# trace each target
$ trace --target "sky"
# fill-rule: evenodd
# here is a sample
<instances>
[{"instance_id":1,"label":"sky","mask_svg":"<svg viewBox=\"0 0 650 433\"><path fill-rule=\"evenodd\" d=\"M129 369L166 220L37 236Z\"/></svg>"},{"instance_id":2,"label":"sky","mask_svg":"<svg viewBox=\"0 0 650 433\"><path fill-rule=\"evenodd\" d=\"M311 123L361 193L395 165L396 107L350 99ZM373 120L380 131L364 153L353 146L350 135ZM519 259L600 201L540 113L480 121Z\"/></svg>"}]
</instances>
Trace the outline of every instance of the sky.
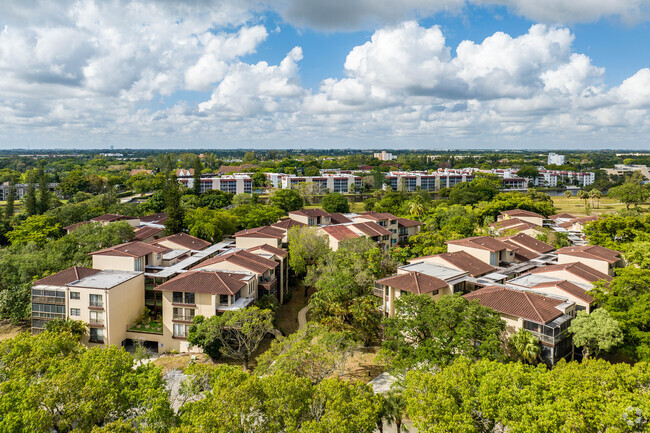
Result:
<instances>
[{"instance_id":1,"label":"sky","mask_svg":"<svg viewBox=\"0 0 650 433\"><path fill-rule=\"evenodd\" d=\"M274 149L344 148L377 149L650 149L650 0L132 0L23 0L0 2L0 149L53 148L79 149L108 148L224 149L229 148Z\"/></svg>"}]
</instances>

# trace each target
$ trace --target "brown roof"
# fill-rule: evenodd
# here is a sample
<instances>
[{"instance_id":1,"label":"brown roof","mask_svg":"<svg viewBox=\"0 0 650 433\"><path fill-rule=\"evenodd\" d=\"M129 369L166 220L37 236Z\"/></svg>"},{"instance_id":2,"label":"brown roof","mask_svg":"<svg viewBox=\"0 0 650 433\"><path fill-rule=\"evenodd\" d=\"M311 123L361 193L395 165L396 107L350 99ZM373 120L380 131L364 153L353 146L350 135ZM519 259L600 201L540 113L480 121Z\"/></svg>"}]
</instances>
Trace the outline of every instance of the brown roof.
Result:
<instances>
[{"instance_id":1,"label":"brown roof","mask_svg":"<svg viewBox=\"0 0 650 433\"><path fill-rule=\"evenodd\" d=\"M238 251L216 256L207 260L192 268L193 270L202 268L223 262L225 261L236 265L254 272L258 274L262 274L268 270L273 269L279 265L278 263L247 251L243 250L238 250Z\"/></svg>"},{"instance_id":2,"label":"brown roof","mask_svg":"<svg viewBox=\"0 0 650 433\"><path fill-rule=\"evenodd\" d=\"M597 245L588 245L586 246L575 246L565 247L557 250L557 254L563 254L572 256L606 261L610 263L615 263L621 260L619 252Z\"/></svg>"},{"instance_id":3,"label":"brown roof","mask_svg":"<svg viewBox=\"0 0 650 433\"><path fill-rule=\"evenodd\" d=\"M92 223L89 221L83 221L64 227L63 228L63 229L69 232L71 232L75 230L84 225Z\"/></svg>"},{"instance_id":4,"label":"brown roof","mask_svg":"<svg viewBox=\"0 0 650 433\"><path fill-rule=\"evenodd\" d=\"M579 262L574 263L558 264L538 268L530 271L530 273L537 274L541 274L549 272L562 271L566 271L582 279L591 283L601 280L611 281L612 277L588 266Z\"/></svg>"},{"instance_id":5,"label":"brown roof","mask_svg":"<svg viewBox=\"0 0 650 433\"><path fill-rule=\"evenodd\" d=\"M193 176L194 174L194 170L193 168L191 169L177 169L175 173L177 177L186 176Z\"/></svg>"},{"instance_id":6,"label":"brown roof","mask_svg":"<svg viewBox=\"0 0 650 433\"><path fill-rule=\"evenodd\" d=\"M555 307L565 302L562 300L548 297L537 294L505 287L494 285L485 287L463 296L469 300L477 300L482 305L490 308L502 314L519 317L539 323L546 324L564 313Z\"/></svg>"},{"instance_id":7,"label":"brown roof","mask_svg":"<svg viewBox=\"0 0 650 433\"><path fill-rule=\"evenodd\" d=\"M243 164L239 166L232 166L224 165L219 168L218 173L219 174L225 174L241 172L248 169L249 170L256 167L255 165L249 164Z\"/></svg>"},{"instance_id":8,"label":"brown roof","mask_svg":"<svg viewBox=\"0 0 650 433\"><path fill-rule=\"evenodd\" d=\"M59 286L63 287L67 284L74 282L102 271L95 269L83 267L73 266L66 269L38 280L33 283L36 285L44 285Z\"/></svg>"},{"instance_id":9,"label":"brown roof","mask_svg":"<svg viewBox=\"0 0 650 433\"><path fill-rule=\"evenodd\" d=\"M129 174L132 176L142 173L153 175L153 171L152 170L144 169L132 169Z\"/></svg>"},{"instance_id":10,"label":"brown roof","mask_svg":"<svg viewBox=\"0 0 650 433\"><path fill-rule=\"evenodd\" d=\"M502 215L515 216L520 216L533 217L544 218L543 216L537 213L525 210L519 209L511 209L513 210L502 211L501 213Z\"/></svg>"},{"instance_id":11,"label":"brown roof","mask_svg":"<svg viewBox=\"0 0 650 433\"><path fill-rule=\"evenodd\" d=\"M337 224L350 223L353 221L344 215L340 213L336 212L334 213L330 213L331 223L333 224Z\"/></svg>"},{"instance_id":12,"label":"brown roof","mask_svg":"<svg viewBox=\"0 0 650 433\"><path fill-rule=\"evenodd\" d=\"M197 293L203 293L223 295L233 295L246 286L246 282L238 278L237 274L233 273L214 271L188 271L154 288L155 291L171 291Z\"/></svg>"},{"instance_id":13,"label":"brown roof","mask_svg":"<svg viewBox=\"0 0 650 433\"><path fill-rule=\"evenodd\" d=\"M515 217L507 219L498 221L489 225L491 227L498 230L517 230L536 229L540 229L540 226L527 221L524 221Z\"/></svg>"},{"instance_id":14,"label":"brown roof","mask_svg":"<svg viewBox=\"0 0 650 433\"><path fill-rule=\"evenodd\" d=\"M487 274L496 270L494 267L478 259L464 251L458 251L456 252L451 252L438 254L438 255L409 259L408 262L415 262L421 259L431 257L439 257L456 268L469 273L473 278Z\"/></svg>"},{"instance_id":15,"label":"brown roof","mask_svg":"<svg viewBox=\"0 0 650 433\"><path fill-rule=\"evenodd\" d=\"M533 237L523 233L518 234L513 236L509 236L508 239L516 244L540 254L548 253L556 249L551 245L534 238Z\"/></svg>"},{"instance_id":16,"label":"brown roof","mask_svg":"<svg viewBox=\"0 0 650 433\"><path fill-rule=\"evenodd\" d=\"M150 243L146 243L138 241L132 241L90 253L90 255L107 255L112 256L135 257L141 257L151 253L167 253L171 249Z\"/></svg>"},{"instance_id":17,"label":"brown roof","mask_svg":"<svg viewBox=\"0 0 650 433\"><path fill-rule=\"evenodd\" d=\"M285 231L281 229L273 227L267 226L262 226L260 227L242 230L234 234L233 237L242 237L265 238L270 238L281 239L285 236Z\"/></svg>"},{"instance_id":18,"label":"brown roof","mask_svg":"<svg viewBox=\"0 0 650 433\"><path fill-rule=\"evenodd\" d=\"M249 251L249 252L261 250L271 253L283 258L287 256L288 252L282 249L267 244L264 244L249 248L245 251Z\"/></svg>"},{"instance_id":19,"label":"brown roof","mask_svg":"<svg viewBox=\"0 0 650 433\"><path fill-rule=\"evenodd\" d=\"M556 287L561 290L574 296L577 298L589 303L593 302L593 297L589 295L585 289L567 280L561 280L559 281L551 281L538 284L532 287L535 288L541 289L549 287Z\"/></svg>"},{"instance_id":20,"label":"brown roof","mask_svg":"<svg viewBox=\"0 0 650 433\"><path fill-rule=\"evenodd\" d=\"M558 214L550 215L549 218L550 219L554 220L562 218L563 219L572 219L577 218L573 215L568 213L562 213Z\"/></svg>"},{"instance_id":21,"label":"brown roof","mask_svg":"<svg viewBox=\"0 0 650 433\"><path fill-rule=\"evenodd\" d=\"M530 250L522 247L511 241L507 238L499 238L500 240L509 245L510 245L515 252L515 258L521 262L529 261L535 258L539 257L539 253Z\"/></svg>"},{"instance_id":22,"label":"brown roof","mask_svg":"<svg viewBox=\"0 0 650 433\"><path fill-rule=\"evenodd\" d=\"M408 219L404 218L397 218L398 224L399 226L406 227L410 227L419 226L423 224L421 222Z\"/></svg>"},{"instance_id":23,"label":"brown roof","mask_svg":"<svg viewBox=\"0 0 650 433\"><path fill-rule=\"evenodd\" d=\"M397 289L415 294L423 294L430 293L436 290L441 290L448 287L448 283L441 279L418 272L413 271L405 274L400 274L377 280L376 283L388 286Z\"/></svg>"},{"instance_id":24,"label":"brown roof","mask_svg":"<svg viewBox=\"0 0 650 433\"><path fill-rule=\"evenodd\" d=\"M97 222L111 222L123 220L137 219L137 217L133 217L120 215L116 214L105 214L100 216L90 219L90 221Z\"/></svg>"},{"instance_id":25,"label":"brown roof","mask_svg":"<svg viewBox=\"0 0 650 433\"><path fill-rule=\"evenodd\" d=\"M273 227L279 228L284 230L287 231L291 228L296 226L301 227L305 227L308 225L301 222L296 221L290 218L285 218L278 221L278 222L271 225Z\"/></svg>"},{"instance_id":26,"label":"brown roof","mask_svg":"<svg viewBox=\"0 0 650 433\"><path fill-rule=\"evenodd\" d=\"M202 250L213 244L209 242L190 235L185 233L176 233L176 234L161 238L149 243L153 245L158 245L164 241L168 241L177 244L185 249L196 250Z\"/></svg>"},{"instance_id":27,"label":"brown roof","mask_svg":"<svg viewBox=\"0 0 650 433\"><path fill-rule=\"evenodd\" d=\"M141 217L140 219L141 223L156 223L161 224L165 222L169 217L168 214L163 212L164 213L157 213Z\"/></svg>"},{"instance_id":28,"label":"brown roof","mask_svg":"<svg viewBox=\"0 0 650 433\"><path fill-rule=\"evenodd\" d=\"M349 225L355 228L370 237L391 235L392 233L387 229L374 222L360 222Z\"/></svg>"},{"instance_id":29,"label":"brown roof","mask_svg":"<svg viewBox=\"0 0 650 433\"><path fill-rule=\"evenodd\" d=\"M391 213L385 212L367 211L367 212L360 213L358 217L362 217L368 219L372 219L377 221L388 220L396 220L399 218Z\"/></svg>"},{"instance_id":30,"label":"brown roof","mask_svg":"<svg viewBox=\"0 0 650 433\"><path fill-rule=\"evenodd\" d=\"M325 217L331 215L321 209L299 209L301 210L292 211L288 212L289 215L293 214L305 216L310 217L316 217L320 216Z\"/></svg>"},{"instance_id":31,"label":"brown roof","mask_svg":"<svg viewBox=\"0 0 650 433\"><path fill-rule=\"evenodd\" d=\"M333 225L321 227L322 230L332 237L338 241L360 237L360 235L351 230L348 226L344 225Z\"/></svg>"},{"instance_id":32,"label":"brown roof","mask_svg":"<svg viewBox=\"0 0 650 433\"><path fill-rule=\"evenodd\" d=\"M164 228L148 226L143 226L135 229L134 236L133 240L140 241L156 235L162 232L164 232Z\"/></svg>"},{"instance_id":33,"label":"brown roof","mask_svg":"<svg viewBox=\"0 0 650 433\"><path fill-rule=\"evenodd\" d=\"M486 250L493 252L501 251L505 249L512 250L512 246L505 243L499 240L486 236L481 236L475 237L466 238L458 240L454 240L446 241L446 244L451 244L463 246L471 248L476 248Z\"/></svg>"}]
</instances>

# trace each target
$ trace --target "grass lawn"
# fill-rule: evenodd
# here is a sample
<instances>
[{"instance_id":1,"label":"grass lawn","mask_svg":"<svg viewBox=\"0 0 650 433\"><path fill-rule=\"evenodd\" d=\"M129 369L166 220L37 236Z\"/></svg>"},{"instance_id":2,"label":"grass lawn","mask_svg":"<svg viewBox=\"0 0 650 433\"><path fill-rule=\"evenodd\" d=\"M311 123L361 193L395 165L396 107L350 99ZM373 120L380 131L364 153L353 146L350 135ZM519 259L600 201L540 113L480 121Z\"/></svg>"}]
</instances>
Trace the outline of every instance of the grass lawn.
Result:
<instances>
[{"instance_id":1,"label":"grass lawn","mask_svg":"<svg viewBox=\"0 0 650 433\"><path fill-rule=\"evenodd\" d=\"M586 216L585 209L585 201L573 196L568 199L564 196L551 196L558 213L569 213L578 216ZM598 215L616 212L621 209L625 209L625 205L612 198L606 197L602 197L599 202L595 201L598 207L591 209L591 215ZM587 201L591 206L591 199Z\"/></svg>"},{"instance_id":2,"label":"grass lawn","mask_svg":"<svg viewBox=\"0 0 650 433\"><path fill-rule=\"evenodd\" d=\"M13 325L9 320L0 321L0 340L9 339L14 337L20 333L25 331L29 331L29 325L25 324L26 325Z\"/></svg>"},{"instance_id":3,"label":"grass lawn","mask_svg":"<svg viewBox=\"0 0 650 433\"><path fill-rule=\"evenodd\" d=\"M153 333L163 335L163 326L161 321L152 321L147 324L141 322L136 324L127 330L129 331L136 332L140 332Z\"/></svg>"},{"instance_id":4,"label":"grass lawn","mask_svg":"<svg viewBox=\"0 0 650 433\"><path fill-rule=\"evenodd\" d=\"M373 379L385 371L385 366L378 358L378 354L380 347L370 347L368 348L363 348L355 352L346 362L342 372L333 375L349 381L359 381L366 383Z\"/></svg>"}]
</instances>

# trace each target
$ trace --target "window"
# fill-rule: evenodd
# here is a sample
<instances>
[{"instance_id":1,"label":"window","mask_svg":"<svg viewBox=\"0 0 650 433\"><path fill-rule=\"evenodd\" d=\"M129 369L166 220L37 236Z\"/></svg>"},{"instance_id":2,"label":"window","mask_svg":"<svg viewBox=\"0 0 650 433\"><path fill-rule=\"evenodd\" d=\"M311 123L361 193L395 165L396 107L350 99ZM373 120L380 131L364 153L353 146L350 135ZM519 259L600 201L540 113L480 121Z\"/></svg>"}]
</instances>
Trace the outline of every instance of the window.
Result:
<instances>
[{"instance_id":1,"label":"window","mask_svg":"<svg viewBox=\"0 0 650 433\"><path fill-rule=\"evenodd\" d=\"M383 235L382 238L384 240L388 240L390 236L388 235Z\"/></svg>"},{"instance_id":2,"label":"window","mask_svg":"<svg viewBox=\"0 0 650 433\"><path fill-rule=\"evenodd\" d=\"M195 314L195 310L190 308L173 308L173 320L192 321L194 318Z\"/></svg>"},{"instance_id":3,"label":"window","mask_svg":"<svg viewBox=\"0 0 650 433\"><path fill-rule=\"evenodd\" d=\"M94 311L90 311L89 314L89 323L92 324L103 324L103 314L102 312Z\"/></svg>"},{"instance_id":4,"label":"window","mask_svg":"<svg viewBox=\"0 0 650 433\"><path fill-rule=\"evenodd\" d=\"M95 343L103 343L104 341L103 334L104 330L101 328L90 328L90 337L89 341Z\"/></svg>"},{"instance_id":5,"label":"window","mask_svg":"<svg viewBox=\"0 0 650 433\"><path fill-rule=\"evenodd\" d=\"M102 295L90 294L90 307L103 307Z\"/></svg>"},{"instance_id":6,"label":"window","mask_svg":"<svg viewBox=\"0 0 650 433\"><path fill-rule=\"evenodd\" d=\"M181 304L195 304L195 295L194 293L182 292L173 292L172 302L174 303Z\"/></svg>"},{"instance_id":7,"label":"window","mask_svg":"<svg viewBox=\"0 0 650 433\"><path fill-rule=\"evenodd\" d=\"M439 294L439 290L435 290L432 292L432 296L433 294L434 296Z\"/></svg>"},{"instance_id":8,"label":"window","mask_svg":"<svg viewBox=\"0 0 650 433\"><path fill-rule=\"evenodd\" d=\"M173 292L173 297L172 302L175 303L183 303L183 292Z\"/></svg>"},{"instance_id":9,"label":"window","mask_svg":"<svg viewBox=\"0 0 650 433\"><path fill-rule=\"evenodd\" d=\"M189 325L179 324L174 324L173 327L173 336L176 337L186 338L188 334L189 330Z\"/></svg>"},{"instance_id":10,"label":"window","mask_svg":"<svg viewBox=\"0 0 650 433\"><path fill-rule=\"evenodd\" d=\"M134 266L134 270L137 271L142 271L142 257L139 257L135 259Z\"/></svg>"},{"instance_id":11,"label":"window","mask_svg":"<svg viewBox=\"0 0 650 433\"><path fill-rule=\"evenodd\" d=\"M80 316L80 309L78 308L71 308L70 311L70 316Z\"/></svg>"},{"instance_id":12,"label":"window","mask_svg":"<svg viewBox=\"0 0 650 433\"><path fill-rule=\"evenodd\" d=\"M228 301L229 297L228 295L220 295L219 298L219 304L222 305L228 305Z\"/></svg>"},{"instance_id":13,"label":"window","mask_svg":"<svg viewBox=\"0 0 650 433\"><path fill-rule=\"evenodd\" d=\"M184 302L186 304L195 304L195 294L193 293L185 293Z\"/></svg>"},{"instance_id":14,"label":"window","mask_svg":"<svg viewBox=\"0 0 650 433\"><path fill-rule=\"evenodd\" d=\"M70 299L73 300L79 300L80 298L80 292L70 292Z\"/></svg>"}]
</instances>

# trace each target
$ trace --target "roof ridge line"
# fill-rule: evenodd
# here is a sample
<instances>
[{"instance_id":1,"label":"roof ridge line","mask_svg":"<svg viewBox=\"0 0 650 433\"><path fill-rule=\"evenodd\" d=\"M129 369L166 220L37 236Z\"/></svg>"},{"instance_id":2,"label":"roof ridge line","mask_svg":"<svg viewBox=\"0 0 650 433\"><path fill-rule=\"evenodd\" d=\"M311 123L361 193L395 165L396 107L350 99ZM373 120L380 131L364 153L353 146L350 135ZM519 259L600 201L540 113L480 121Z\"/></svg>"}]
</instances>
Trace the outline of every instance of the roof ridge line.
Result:
<instances>
[{"instance_id":1,"label":"roof ridge line","mask_svg":"<svg viewBox=\"0 0 650 433\"><path fill-rule=\"evenodd\" d=\"M543 322L544 320L543 318L537 309L534 305L528 293L524 292L524 294L529 303L537 315L539 319Z\"/></svg>"}]
</instances>

